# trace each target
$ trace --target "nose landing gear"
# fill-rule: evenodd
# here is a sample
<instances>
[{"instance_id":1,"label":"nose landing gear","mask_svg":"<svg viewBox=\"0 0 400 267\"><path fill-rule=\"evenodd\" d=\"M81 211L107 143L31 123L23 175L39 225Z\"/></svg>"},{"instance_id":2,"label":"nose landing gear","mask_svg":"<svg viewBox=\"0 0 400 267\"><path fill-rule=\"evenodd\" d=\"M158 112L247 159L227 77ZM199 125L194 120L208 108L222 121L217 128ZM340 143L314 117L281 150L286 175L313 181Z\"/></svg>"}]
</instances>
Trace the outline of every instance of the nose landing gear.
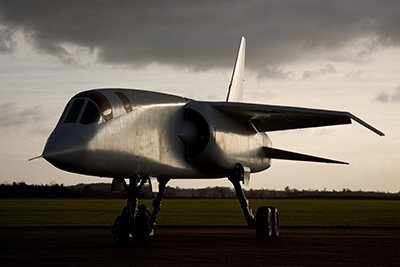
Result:
<instances>
[{"instance_id":1,"label":"nose landing gear","mask_svg":"<svg viewBox=\"0 0 400 267\"><path fill-rule=\"evenodd\" d=\"M162 195L166 185L169 180L162 180L159 184L159 192L153 202L153 208L151 214L146 205L138 205L138 198L142 195L141 190L143 186L149 178L147 177L143 178L139 177L130 178L130 186L127 185L124 179L114 179L113 184L115 180L122 183L124 189L124 194L127 199L127 204L124 208L121 215L116 218L114 225L111 231L118 246L126 246L131 236L133 238L137 246L144 246L147 244L150 235L156 222L156 219L160 210Z\"/></svg>"}]
</instances>

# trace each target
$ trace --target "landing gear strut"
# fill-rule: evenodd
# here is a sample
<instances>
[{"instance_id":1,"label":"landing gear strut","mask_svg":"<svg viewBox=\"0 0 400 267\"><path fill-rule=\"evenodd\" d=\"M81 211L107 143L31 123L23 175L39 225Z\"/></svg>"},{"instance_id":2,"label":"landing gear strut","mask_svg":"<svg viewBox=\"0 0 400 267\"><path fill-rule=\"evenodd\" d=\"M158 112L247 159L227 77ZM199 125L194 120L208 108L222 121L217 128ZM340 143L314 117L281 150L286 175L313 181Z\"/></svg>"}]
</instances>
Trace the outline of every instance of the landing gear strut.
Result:
<instances>
[{"instance_id":1,"label":"landing gear strut","mask_svg":"<svg viewBox=\"0 0 400 267\"><path fill-rule=\"evenodd\" d=\"M244 181L244 169L242 165L238 163L228 177L234 187L239 200L240 204L245 216L246 221L249 227L256 230L256 234L257 238L261 239L274 238L278 237L280 231L279 224L279 215L278 210L274 207L270 207L262 206L258 208L256 216L254 216L251 208L240 183L242 181Z\"/></svg>"},{"instance_id":2,"label":"landing gear strut","mask_svg":"<svg viewBox=\"0 0 400 267\"><path fill-rule=\"evenodd\" d=\"M124 188L124 194L127 199L127 204L124 208L121 215L116 218L112 232L115 241L117 245L122 246L126 245L128 242L131 235L138 246L144 246L148 241L150 235L156 222L161 205L161 201L166 185L169 180L159 180L159 190L153 202L153 208L151 214L146 205L138 205L138 199L142 194L141 190L144 185L149 179L149 177L134 177L129 179L129 187L124 179L114 179L113 183L117 181L121 182Z\"/></svg>"}]
</instances>

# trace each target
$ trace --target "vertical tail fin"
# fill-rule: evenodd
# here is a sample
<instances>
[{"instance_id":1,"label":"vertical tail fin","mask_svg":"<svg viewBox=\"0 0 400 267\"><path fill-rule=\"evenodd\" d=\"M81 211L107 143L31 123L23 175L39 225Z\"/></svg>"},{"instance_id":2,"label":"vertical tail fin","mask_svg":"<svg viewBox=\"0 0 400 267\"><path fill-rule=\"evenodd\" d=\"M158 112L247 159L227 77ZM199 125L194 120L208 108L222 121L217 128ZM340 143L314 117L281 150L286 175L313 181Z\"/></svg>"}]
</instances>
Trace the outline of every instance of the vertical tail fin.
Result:
<instances>
[{"instance_id":1,"label":"vertical tail fin","mask_svg":"<svg viewBox=\"0 0 400 267\"><path fill-rule=\"evenodd\" d=\"M245 59L246 41L245 37L242 36L235 64L231 80L226 101L229 102L241 102L243 99L243 93L244 75Z\"/></svg>"}]
</instances>

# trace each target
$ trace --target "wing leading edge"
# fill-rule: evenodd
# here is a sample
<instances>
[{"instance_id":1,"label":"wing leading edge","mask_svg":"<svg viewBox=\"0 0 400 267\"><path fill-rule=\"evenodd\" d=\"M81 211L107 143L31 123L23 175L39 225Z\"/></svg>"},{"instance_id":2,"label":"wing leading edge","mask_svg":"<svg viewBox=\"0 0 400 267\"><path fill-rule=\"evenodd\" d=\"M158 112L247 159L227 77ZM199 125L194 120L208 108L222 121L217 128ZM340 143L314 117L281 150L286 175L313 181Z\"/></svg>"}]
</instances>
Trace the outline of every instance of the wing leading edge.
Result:
<instances>
[{"instance_id":1,"label":"wing leading edge","mask_svg":"<svg viewBox=\"0 0 400 267\"><path fill-rule=\"evenodd\" d=\"M379 135L384 137L384 133L375 128L359 118L348 112L325 110L305 108L256 104L242 103L219 102L215 102L210 105L227 114L229 114L239 119L251 121L258 131L263 132L297 129L314 127L318 127L347 124L351 124L351 120L353 120Z\"/></svg>"}]
</instances>

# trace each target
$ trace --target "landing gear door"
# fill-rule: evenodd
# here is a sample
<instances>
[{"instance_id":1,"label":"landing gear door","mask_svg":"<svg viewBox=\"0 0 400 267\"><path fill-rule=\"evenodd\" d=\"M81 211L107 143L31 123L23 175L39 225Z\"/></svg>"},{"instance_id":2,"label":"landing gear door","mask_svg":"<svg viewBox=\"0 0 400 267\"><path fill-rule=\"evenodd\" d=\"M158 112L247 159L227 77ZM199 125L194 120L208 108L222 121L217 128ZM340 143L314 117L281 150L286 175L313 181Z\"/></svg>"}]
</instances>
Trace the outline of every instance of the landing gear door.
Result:
<instances>
[{"instance_id":1,"label":"landing gear door","mask_svg":"<svg viewBox=\"0 0 400 267\"><path fill-rule=\"evenodd\" d=\"M150 182L150 186L152 193L159 193L159 183L156 177L150 177L149 182Z\"/></svg>"},{"instance_id":2,"label":"landing gear door","mask_svg":"<svg viewBox=\"0 0 400 267\"><path fill-rule=\"evenodd\" d=\"M125 190L123 182L122 183L121 179L113 179L111 187L111 194L115 194L120 193Z\"/></svg>"},{"instance_id":3,"label":"landing gear door","mask_svg":"<svg viewBox=\"0 0 400 267\"><path fill-rule=\"evenodd\" d=\"M244 173L243 182L245 186L249 186L250 177L251 169L248 167L243 167L244 171Z\"/></svg>"}]
</instances>

